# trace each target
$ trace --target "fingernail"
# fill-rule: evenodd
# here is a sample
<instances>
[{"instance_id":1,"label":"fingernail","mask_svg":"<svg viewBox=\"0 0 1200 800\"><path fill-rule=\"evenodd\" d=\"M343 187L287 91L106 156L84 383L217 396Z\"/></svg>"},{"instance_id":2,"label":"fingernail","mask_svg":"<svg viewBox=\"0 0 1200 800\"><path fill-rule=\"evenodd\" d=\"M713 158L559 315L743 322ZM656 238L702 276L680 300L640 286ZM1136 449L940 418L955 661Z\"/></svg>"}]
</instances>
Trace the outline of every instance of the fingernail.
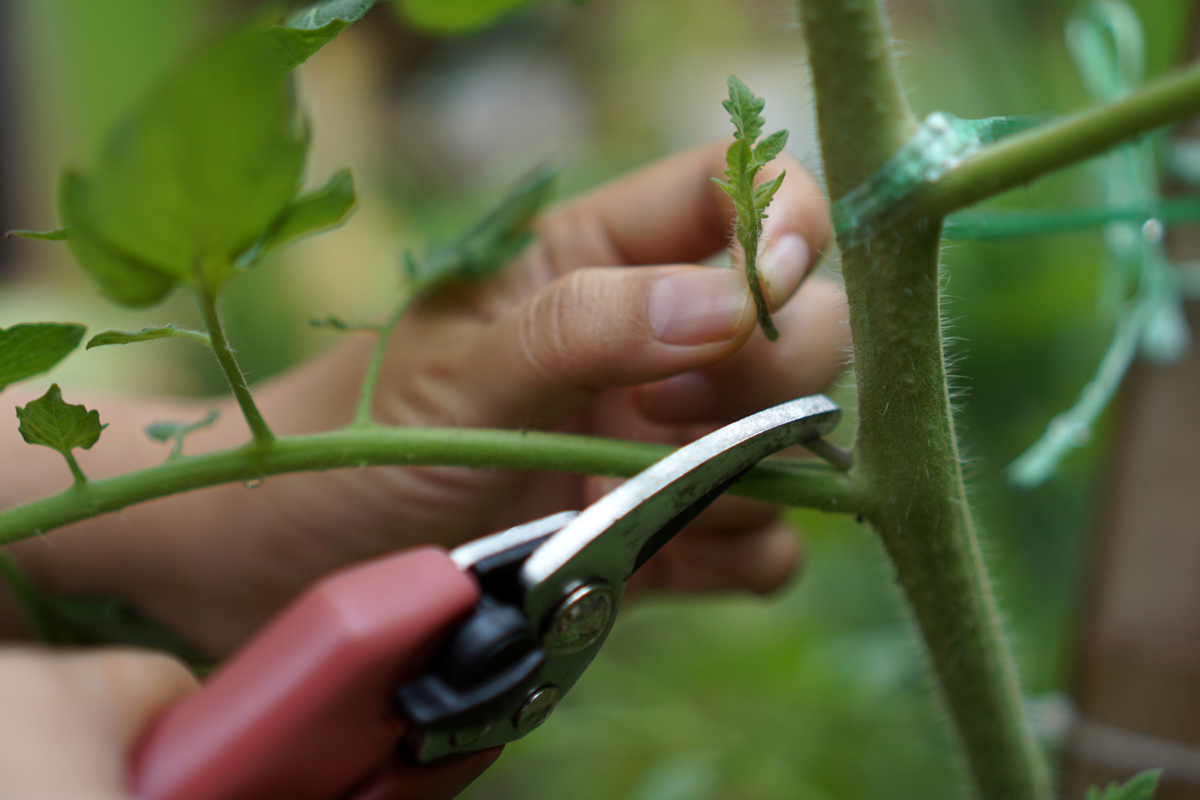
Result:
<instances>
[{"instance_id":1,"label":"fingernail","mask_svg":"<svg viewBox=\"0 0 1200 800\"><path fill-rule=\"evenodd\" d=\"M802 237L793 233L787 233L771 244L761 260L759 279L772 311L776 310L785 303L795 291L805 276L811 254L808 245Z\"/></svg>"},{"instance_id":2,"label":"fingernail","mask_svg":"<svg viewBox=\"0 0 1200 800\"><path fill-rule=\"evenodd\" d=\"M696 345L729 340L736 335L741 321L747 312L750 298L742 271L726 268L696 268L660 279L651 289L649 300L649 318L655 334L663 343L681 345Z\"/></svg>"}]
</instances>

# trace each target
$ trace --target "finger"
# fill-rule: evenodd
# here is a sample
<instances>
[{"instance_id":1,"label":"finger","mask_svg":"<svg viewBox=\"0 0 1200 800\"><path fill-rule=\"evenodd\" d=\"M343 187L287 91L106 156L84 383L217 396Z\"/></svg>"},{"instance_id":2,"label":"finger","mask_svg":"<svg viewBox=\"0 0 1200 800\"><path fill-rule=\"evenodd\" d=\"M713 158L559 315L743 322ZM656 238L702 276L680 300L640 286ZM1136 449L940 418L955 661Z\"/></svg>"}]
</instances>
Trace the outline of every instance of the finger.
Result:
<instances>
[{"instance_id":1,"label":"finger","mask_svg":"<svg viewBox=\"0 0 1200 800\"><path fill-rule=\"evenodd\" d=\"M115 650L77 656L70 665L80 690L87 695L85 702L107 701L112 733L125 748L132 747L147 725L163 711L199 688L197 678L176 658L160 653Z\"/></svg>"},{"instance_id":2,"label":"finger","mask_svg":"<svg viewBox=\"0 0 1200 800\"><path fill-rule=\"evenodd\" d=\"M684 152L605 185L548 213L539 226L539 237L559 272L597 264L638 265L702 261L728 246L735 214L731 199L710 179L723 175L728 140L717 140ZM780 240L789 232L797 234L806 246L807 269L828 240L830 227L824 194L800 164L786 152L762 170L759 181L771 180L784 170L788 172L769 209L763 232L768 240Z\"/></svg>"},{"instance_id":3,"label":"finger","mask_svg":"<svg viewBox=\"0 0 1200 800\"><path fill-rule=\"evenodd\" d=\"M737 270L684 266L638 269L594 268L575 271L556 280L478 335L454 377L466 387L456 394L468 402L456 415L458 424L537 427L553 426L606 388L639 384L713 365L734 353L749 337L756 320L744 276Z\"/></svg>"},{"instance_id":4,"label":"finger","mask_svg":"<svg viewBox=\"0 0 1200 800\"><path fill-rule=\"evenodd\" d=\"M756 333L733 358L712 367L676 376L639 388L639 409L655 422L678 424L735 419L793 398L824 391L844 368L848 358L850 341L845 293L830 281L814 279L805 285L774 319L782 335L773 343Z\"/></svg>"},{"instance_id":5,"label":"finger","mask_svg":"<svg viewBox=\"0 0 1200 800\"><path fill-rule=\"evenodd\" d=\"M503 747L494 747L446 763L431 765L418 765L400 758L394 759L382 776L365 789L353 795L351 800L448 800L455 797L494 763L502 751Z\"/></svg>"},{"instance_id":6,"label":"finger","mask_svg":"<svg viewBox=\"0 0 1200 800\"><path fill-rule=\"evenodd\" d=\"M785 523L775 523L750 533L739 536L720 535L710 531L688 531L677 536L645 564L630 580L629 587L631 591L667 590L688 592L743 591L766 594L780 590L799 569L802 558L801 540L795 530Z\"/></svg>"},{"instance_id":7,"label":"finger","mask_svg":"<svg viewBox=\"0 0 1200 800\"><path fill-rule=\"evenodd\" d=\"M197 688L195 680L182 665L167 656L131 651L62 654L30 649L8 650L0 660L0 682L5 694L5 712L0 729L5 746L0 752L0 797L13 798L59 796L122 797L128 753L143 729L158 712Z\"/></svg>"}]
</instances>

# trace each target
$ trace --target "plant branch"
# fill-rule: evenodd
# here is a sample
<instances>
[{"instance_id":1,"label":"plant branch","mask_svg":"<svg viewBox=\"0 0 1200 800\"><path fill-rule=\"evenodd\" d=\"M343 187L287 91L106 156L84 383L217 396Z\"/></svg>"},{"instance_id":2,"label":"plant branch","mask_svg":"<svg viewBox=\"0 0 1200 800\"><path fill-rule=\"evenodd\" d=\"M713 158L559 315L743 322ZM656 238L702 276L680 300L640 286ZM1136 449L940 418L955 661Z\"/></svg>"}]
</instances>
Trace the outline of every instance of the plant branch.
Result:
<instances>
[{"instance_id":1,"label":"plant branch","mask_svg":"<svg viewBox=\"0 0 1200 800\"><path fill-rule=\"evenodd\" d=\"M930 216L939 217L1030 181L1046 173L1101 154L1123 142L1200 112L1200 62L1157 81L1118 101L1078 113L1002 140L970 156L922 194L921 209Z\"/></svg>"},{"instance_id":2,"label":"plant branch","mask_svg":"<svg viewBox=\"0 0 1200 800\"><path fill-rule=\"evenodd\" d=\"M481 468L558 471L630 478L672 451L668 446L554 433L457 428L351 428L335 432L275 439L268 443L179 459L131 473L74 487L62 493L0 512L0 545L145 501L198 488L233 482L258 482L268 476L285 473L383 465L454 465ZM864 509L861 496L851 477L823 463L772 458L751 470L730 492L757 500L843 513L859 513Z\"/></svg>"},{"instance_id":3,"label":"plant branch","mask_svg":"<svg viewBox=\"0 0 1200 800\"><path fill-rule=\"evenodd\" d=\"M375 330L376 340L364 377L353 423L353 427L367 427L372 425L372 415L373 405L388 346L393 332L397 324L414 299L414 293L406 289L406 293L386 322Z\"/></svg>"},{"instance_id":4,"label":"plant branch","mask_svg":"<svg viewBox=\"0 0 1200 800\"><path fill-rule=\"evenodd\" d=\"M244 375L236 361L234 354L227 340L219 317L215 294L203 289L197 289L196 296L211 342L211 347L217 359L252 433L255 442L259 447L269 445L275 438L256 405Z\"/></svg>"},{"instance_id":5,"label":"plant branch","mask_svg":"<svg viewBox=\"0 0 1200 800\"><path fill-rule=\"evenodd\" d=\"M914 214L841 255L849 304L859 407L854 463L849 474L866 494L866 517L879 534L918 623L966 755L977 794L988 800L1042 800L1051 796L1047 770L1027 722L1015 669L983 565L963 483L943 355L938 272L940 218ZM878 0L802 0L801 9L816 95L818 130L831 199L837 201L884 165L912 135L916 127L897 80L882 5Z\"/></svg>"}]
</instances>

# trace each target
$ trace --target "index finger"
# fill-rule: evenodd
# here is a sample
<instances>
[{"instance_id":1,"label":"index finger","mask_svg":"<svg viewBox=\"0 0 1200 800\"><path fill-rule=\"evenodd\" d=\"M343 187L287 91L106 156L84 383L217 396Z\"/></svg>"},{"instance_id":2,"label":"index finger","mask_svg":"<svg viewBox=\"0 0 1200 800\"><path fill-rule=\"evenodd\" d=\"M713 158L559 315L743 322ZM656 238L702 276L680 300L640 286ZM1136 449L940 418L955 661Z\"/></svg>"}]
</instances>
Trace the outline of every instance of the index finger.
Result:
<instances>
[{"instance_id":1,"label":"index finger","mask_svg":"<svg viewBox=\"0 0 1200 800\"><path fill-rule=\"evenodd\" d=\"M723 176L726 151L731 139L713 141L663 160L637 172L614 180L549 212L539 227L542 237L553 253L556 267L562 272L580 267L618 263L628 265L695 263L706 259L729 245L735 213L730 199L710 178ZM799 234L807 243L814 257L829 239L829 218L823 193L799 162L785 152L763 169L759 181L770 180L786 169L787 175L770 206L766 230L774 238L790 231Z\"/></svg>"}]
</instances>

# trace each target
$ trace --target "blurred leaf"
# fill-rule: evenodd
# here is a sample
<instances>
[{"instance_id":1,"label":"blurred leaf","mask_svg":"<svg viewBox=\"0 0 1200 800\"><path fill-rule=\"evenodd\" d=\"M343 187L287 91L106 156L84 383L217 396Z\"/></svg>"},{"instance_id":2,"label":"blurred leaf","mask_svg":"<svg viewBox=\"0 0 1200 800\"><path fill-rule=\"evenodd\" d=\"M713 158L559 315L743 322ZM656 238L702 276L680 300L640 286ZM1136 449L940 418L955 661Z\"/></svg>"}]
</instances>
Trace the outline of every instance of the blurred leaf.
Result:
<instances>
[{"instance_id":1,"label":"blurred leaf","mask_svg":"<svg viewBox=\"0 0 1200 800\"><path fill-rule=\"evenodd\" d=\"M48 371L56 365L77 348L86 330L84 326L72 324L39 323L15 325L6 330L0 328L0 392L11 384Z\"/></svg>"},{"instance_id":2,"label":"blurred leaf","mask_svg":"<svg viewBox=\"0 0 1200 800\"><path fill-rule=\"evenodd\" d=\"M477 279L497 271L523 251L535 237L529 226L548 202L553 192L557 173L548 167L541 167L528 175L510 190L495 208L453 241L435 248L426 256L419 259L408 251L404 255L404 266L411 294L417 294L446 281L458 278Z\"/></svg>"},{"instance_id":3,"label":"blurred leaf","mask_svg":"<svg viewBox=\"0 0 1200 800\"><path fill-rule=\"evenodd\" d=\"M71 451L76 448L89 449L95 444L106 425L100 425L98 411L86 409L84 405L71 405L63 402L59 385L53 384L44 396L16 410L20 421L19 432L27 443L49 447L59 452L72 462Z\"/></svg>"},{"instance_id":4,"label":"blurred leaf","mask_svg":"<svg viewBox=\"0 0 1200 800\"><path fill-rule=\"evenodd\" d=\"M297 191L308 144L307 130L296 118L289 89L270 60L266 37L261 31L242 31L218 41L169 78L134 115L117 128L102 149L96 168L87 174L67 172L60 198L60 214L76 230L70 241L73 253L113 299L142 306L160 299L176 283L198 285L215 292L232 273L233 258L261 236L286 208Z\"/></svg>"},{"instance_id":5,"label":"blurred leaf","mask_svg":"<svg viewBox=\"0 0 1200 800\"><path fill-rule=\"evenodd\" d=\"M137 332L125 332L112 330L104 332L93 337L85 348L89 350L97 346L119 345L165 338L182 338L197 342L211 348L211 339L206 333L179 328L172 324L162 326L145 328Z\"/></svg>"},{"instance_id":6,"label":"blurred leaf","mask_svg":"<svg viewBox=\"0 0 1200 800\"><path fill-rule=\"evenodd\" d=\"M1089 787L1086 796L1086 800L1150 800L1155 792L1162 773L1162 769L1150 769L1138 773L1123 785L1113 782L1102 792L1096 787Z\"/></svg>"},{"instance_id":7,"label":"blurred leaf","mask_svg":"<svg viewBox=\"0 0 1200 800\"><path fill-rule=\"evenodd\" d=\"M68 239L70 235L70 227L65 227L49 231L13 230L6 232L5 237L7 238L16 237L47 241L64 241Z\"/></svg>"},{"instance_id":8,"label":"blurred leaf","mask_svg":"<svg viewBox=\"0 0 1200 800\"><path fill-rule=\"evenodd\" d=\"M367 331L377 333L381 332L381 325L370 323L349 323L334 315L330 315L323 319L314 319L310 320L310 325L315 328L328 328L340 332L352 332Z\"/></svg>"},{"instance_id":9,"label":"blurred leaf","mask_svg":"<svg viewBox=\"0 0 1200 800\"><path fill-rule=\"evenodd\" d=\"M288 245L302 238L341 226L349 217L357 201L353 178L349 169L343 169L333 175L325 185L316 191L298 198L283 212L272 231L238 259L239 266L249 266L268 253Z\"/></svg>"},{"instance_id":10,"label":"blurred leaf","mask_svg":"<svg viewBox=\"0 0 1200 800\"><path fill-rule=\"evenodd\" d=\"M211 660L166 628L146 618L118 598L66 598L45 591L34 585L12 559L0 552L0 573L21 602L39 640L60 645L124 644L174 653L200 670L210 670Z\"/></svg>"},{"instance_id":11,"label":"blurred leaf","mask_svg":"<svg viewBox=\"0 0 1200 800\"><path fill-rule=\"evenodd\" d=\"M417 27L436 34L457 34L479 29L495 22L518 9L531 4L537 0L396 0L396 4L404 16Z\"/></svg>"},{"instance_id":12,"label":"blurred leaf","mask_svg":"<svg viewBox=\"0 0 1200 800\"><path fill-rule=\"evenodd\" d=\"M163 443L172 442L173 446L168 461L181 457L184 439L189 434L210 426L218 419L220 411L213 409L202 419L193 423L185 423L177 421L162 421L153 423L145 428L145 433L154 440Z\"/></svg>"},{"instance_id":13,"label":"blurred leaf","mask_svg":"<svg viewBox=\"0 0 1200 800\"><path fill-rule=\"evenodd\" d=\"M1090 93L1101 100L1111 101L1123 96L1142 83L1145 76L1144 38L1138 16L1128 4L1119 0L1092 0L1070 19L1065 31L1068 48Z\"/></svg>"},{"instance_id":14,"label":"blurred leaf","mask_svg":"<svg viewBox=\"0 0 1200 800\"><path fill-rule=\"evenodd\" d=\"M346 27L362 18L375 4L375 0L325 0L294 12L283 24L271 27L269 33L281 47L284 55L281 64L288 71L303 63L326 44L336 38Z\"/></svg>"}]
</instances>

